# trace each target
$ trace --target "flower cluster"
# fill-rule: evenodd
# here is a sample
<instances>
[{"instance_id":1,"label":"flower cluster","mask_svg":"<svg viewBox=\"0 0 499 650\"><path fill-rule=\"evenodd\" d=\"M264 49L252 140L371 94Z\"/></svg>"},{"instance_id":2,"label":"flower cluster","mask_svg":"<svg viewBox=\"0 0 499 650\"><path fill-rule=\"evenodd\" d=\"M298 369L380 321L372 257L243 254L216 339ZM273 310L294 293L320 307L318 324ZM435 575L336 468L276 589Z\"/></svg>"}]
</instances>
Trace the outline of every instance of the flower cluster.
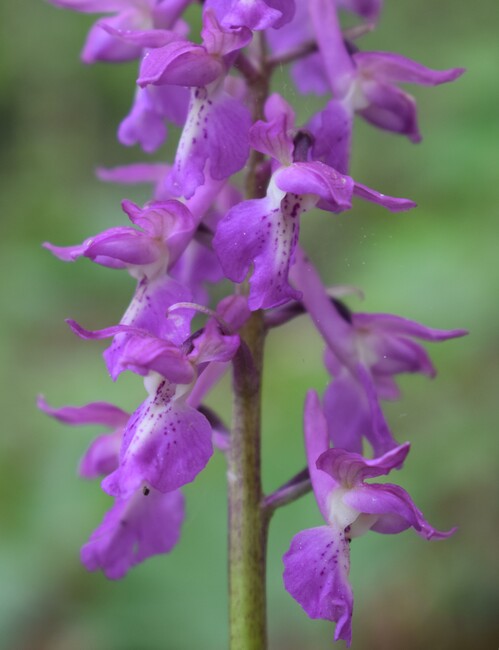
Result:
<instances>
[{"instance_id":1,"label":"flower cluster","mask_svg":"<svg viewBox=\"0 0 499 650\"><path fill-rule=\"evenodd\" d=\"M237 355L246 353L239 332L254 311L265 310L266 328L281 326L296 315L307 314L325 341L325 364L332 378L322 398L310 391L305 404L305 438L308 469L317 504L327 525L297 533L284 557L284 586L310 616L336 622L335 638L350 642L353 598L349 581L349 541L369 530L390 535L411 528L428 540L449 536L432 529L402 487L367 482L402 466L410 444L398 444L383 414L381 401L399 398L395 376L401 373L435 374L432 364L420 341L441 341L466 334L463 330L436 330L395 315L353 313L340 301L344 288L327 289L299 242L300 218L313 208L334 215L351 209L354 196L393 212L414 208L412 200L387 196L349 176L352 131L356 114L376 127L407 136L414 143L420 139L415 100L398 83L435 85L455 80L464 70L435 71L395 53L361 51L355 41L377 24L382 0L208 0L200 4L187 0L49 0L55 6L102 15L91 29L81 55L85 63L139 60L138 77L131 110L118 127L118 140L126 146L139 145L147 154L156 151L168 137L168 122L182 128L175 157L170 163L142 163L97 171L102 180L126 184L149 183L153 188L151 200L142 207L126 199L121 205L131 224L104 230L76 246L45 245L50 252L67 263L84 257L111 269L126 269L138 284L120 322L92 332L71 320L67 322L77 335L86 339L112 339L103 356L113 381L126 369L144 377L145 398L131 415L102 401L79 407L52 408L40 397L39 407L58 420L72 425L98 424L111 430L95 439L81 461L80 474L87 478L103 477L102 488L115 502L82 550L82 561L89 570L100 569L113 580L150 555L169 552L178 541L185 512L181 487L194 480L207 464L215 446L225 451L231 444L216 415L202 405L203 400ZM298 93L325 96L323 107L298 126L292 106L277 92L260 98L276 65L287 64ZM227 279L238 285L250 281L213 307L207 285ZM247 168L258 191L243 197L234 175ZM194 4L201 14L201 33L192 35L183 13ZM355 14L359 25L345 32L339 22L343 10ZM192 332L192 320L197 311L207 316L203 327ZM368 456L363 439L373 451Z\"/></svg>"}]
</instances>

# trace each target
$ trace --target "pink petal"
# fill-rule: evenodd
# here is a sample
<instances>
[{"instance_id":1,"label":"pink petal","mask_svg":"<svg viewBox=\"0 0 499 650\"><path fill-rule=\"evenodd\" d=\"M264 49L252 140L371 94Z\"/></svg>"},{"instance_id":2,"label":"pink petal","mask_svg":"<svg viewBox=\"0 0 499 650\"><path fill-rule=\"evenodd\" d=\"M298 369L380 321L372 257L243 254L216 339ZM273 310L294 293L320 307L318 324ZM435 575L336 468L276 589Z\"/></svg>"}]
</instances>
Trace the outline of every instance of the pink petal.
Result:
<instances>
[{"instance_id":1,"label":"pink petal","mask_svg":"<svg viewBox=\"0 0 499 650\"><path fill-rule=\"evenodd\" d=\"M102 570L107 578L115 580L123 577L129 569L153 555L170 552L178 541L184 514L184 502L182 494L178 491L162 494L147 487L147 495L140 489L126 500L116 500L114 505L106 515L101 523L81 550L81 560L89 571Z\"/></svg>"},{"instance_id":2,"label":"pink petal","mask_svg":"<svg viewBox=\"0 0 499 650\"><path fill-rule=\"evenodd\" d=\"M336 622L335 640L344 639L349 647L351 640L351 622L353 606L353 595L348 579L350 567L350 550L343 532L328 525L302 531L293 538L290 548L283 557L285 569L283 574L285 588L312 619L324 619Z\"/></svg>"}]
</instances>

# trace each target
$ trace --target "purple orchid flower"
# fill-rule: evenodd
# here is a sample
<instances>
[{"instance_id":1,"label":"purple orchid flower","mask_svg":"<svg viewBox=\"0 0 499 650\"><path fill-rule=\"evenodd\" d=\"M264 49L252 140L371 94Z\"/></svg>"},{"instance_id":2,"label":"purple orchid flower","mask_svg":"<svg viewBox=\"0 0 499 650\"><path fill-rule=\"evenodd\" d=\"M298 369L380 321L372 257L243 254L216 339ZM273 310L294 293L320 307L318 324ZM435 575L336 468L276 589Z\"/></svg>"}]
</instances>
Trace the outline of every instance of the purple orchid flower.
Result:
<instances>
[{"instance_id":1,"label":"purple orchid flower","mask_svg":"<svg viewBox=\"0 0 499 650\"><path fill-rule=\"evenodd\" d=\"M134 60L141 56L144 48L162 45L176 36L175 29L184 32L183 24L180 28L177 23L182 13L192 0L175 0L171 1L153 0L48 0L52 5L85 13L102 13L115 15L100 19L91 28L81 55L83 62L90 64L99 61L118 62Z\"/></svg>"},{"instance_id":2,"label":"purple orchid flower","mask_svg":"<svg viewBox=\"0 0 499 650\"><path fill-rule=\"evenodd\" d=\"M168 182L169 191L175 196L190 198L205 181L205 176L210 176L215 180L221 181L241 169L246 162L249 153L248 134L251 122L250 113L236 91L236 97L232 94L234 86L225 78L240 49L249 43L252 36L251 31L243 27L227 31L222 28L210 9L203 12L202 46L187 41L173 42L166 46L149 51L143 59L138 80L139 86L158 85L188 86L192 89L187 118L179 143L175 160Z\"/></svg>"},{"instance_id":3,"label":"purple orchid flower","mask_svg":"<svg viewBox=\"0 0 499 650\"><path fill-rule=\"evenodd\" d=\"M278 58L286 57L301 50L305 52L291 67L290 73L300 93L322 95L330 91L320 51L315 51L317 47L315 32L311 18L308 0L297 0L295 13L293 20L280 29L269 31L267 37L274 56ZM370 22L347 32L349 39L357 38L373 28L381 10L382 0L328 0L328 10L333 11L335 6L356 14ZM310 53L304 54L308 49ZM339 167L332 166L342 171Z\"/></svg>"},{"instance_id":4,"label":"purple orchid flower","mask_svg":"<svg viewBox=\"0 0 499 650\"><path fill-rule=\"evenodd\" d=\"M292 280L302 291L302 300L327 344L326 367L335 378L326 391L324 397L324 409L329 426L331 439L334 445L359 454L362 450L362 440L365 436L372 446L376 456L383 454L397 445L388 427L379 404L379 399L397 399L399 395L398 389L393 379L394 375L402 373L420 373L432 377L436 374L428 354L414 339L438 342L466 335L467 331L462 329L446 330L433 329L401 317L384 314L353 314L339 303L333 304L313 268L300 250L296 266L292 271Z\"/></svg>"},{"instance_id":5,"label":"purple orchid flower","mask_svg":"<svg viewBox=\"0 0 499 650\"><path fill-rule=\"evenodd\" d=\"M308 0L295 0L295 10L291 20L287 22L278 29L272 30L266 33L273 54L277 56L285 56L307 46L315 43L315 34L310 14ZM368 20L371 27L377 21L382 5L382 0L328 0L330 8L339 7ZM309 65L309 70L313 73L313 68ZM323 81L320 83L322 89Z\"/></svg>"},{"instance_id":6,"label":"purple orchid flower","mask_svg":"<svg viewBox=\"0 0 499 650\"><path fill-rule=\"evenodd\" d=\"M393 376L402 373L419 373L434 377L435 371L427 353L415 339L438 342L467 335L467 331L462 329L444 330L433 329L401 317L384 314L353 314L339 303L334 304L328 295L316 271L300 249L296 256L296 263L290 272L293 283L302 293L302 302L327 344L326 365L335 379L326 390L324 397L324 409L329 426L331 439L335 446L361 454L363 437L367 438L377 457L397 446L386 422L379 404L379 399L396 399L399 395Z\"/></svg>"},{"instance_id":7,"label":"purple orchid flower","mask_svg":"<svg viewBox=\"0 0 499 650\"><path fill-rule=\"evenodd\" d=\"M353 595L348 579L350 564L349 541L369 530L385 534L395 534L412 527L424 539L444 539L455 531L441 532L431 527L414 504L408 493L397 485L369 483L365 480L386 474L401 467L409 451L409 443L402 445L373 460L367 460L360 455L341 449L329 449L328 428L316 392L310 391L305 406L305 438L308 464L313 488L317 503L327 525L302 531L293 538L290 548L283 558L285 588L302 607L311 618L329 620L336 623L335 640L344 639L349 646L351 642L351 622L353 607Z\"/></svg>"},{"instance_id":8,"label":"purple orchid flower","mask_svg":"<svg viewBox=\"0 0 499 650\"><path fill-rule=\"evenodd\" d=\"M118 227L107 230L77 246L57 247L50 244L43 245L63 261L73 261L82 256L87 257L99 264L113 268L126 268L138 281L134 296L121 321L123 325L141 329L180 343L187 335L190 319L184 310L169 320L165 318L166 310L174 303L193 300L192 290L171 277L168 272L176 263L192 237L196 226L195 219L187 207L175 200L160 202L153 202L147 205L143 209L129 201L124 201L122 205L133 224L138 226L141 230L130 227ZM127 346L129 335L125 330L117 335L112 345L104 354L111 376L116 379L122 349Z\"/></svg>"},{"instance_id":9,"label":"purple orchid flower","mask_svg":"<svg viewBox=\"0 0 499 650\"><path fill-rule=\"evenodd\" d=\"M275 307L291 299L299 299L300 293L289 285L288 277L299 235L299 218L302 213L316 206L331 212L337 213L350 209L353 194L379 204L394 212L415 207L412 201L383 195L354 181L351 177L344 175L320 161L309 161L307 148L302 152L302 144L308 145L307 136L294 140L294 114L290 106L276 93L268 99L265 108L266 122L256 121L250 132L250 141L253 148L272 157L274 169L265 198L244 201L232 208L219 224L213 243L226 276L236 282L242 282L253 263L254 271L250 281L251 288L249 305L252 310Z\"/></svg>"},{"instance_id":10,"label":"purple orchid flower","mask_svg":"<svg viewBox=\"0 0 499 650\"><path fill-rule=\"evenodd\" d=\"M390 400L398 399L400 394L393 377L402 373L419 373L433 378L436 372L427 352L416 340L439 342L467 335L467 330L438 330L401 317L385 314L359 314L350 314L351 357L349 366L343 365L329 348L326 353L326 366L334 378L324 393L324 410L328 422L330 437L335 446L359 453L362 451L362 440L365 435L377 456L396 444L390 433L379 406L379 399Z\"/></svg>"},{"instance_id":11,"label":"purple orchid flower","mask_svg":"<svg viewBox=\"0 0 499 650\"><path fill-rule=\"evenodd\" d=\"M108 579L118 579L124 576L130 568L155 554L168 553L178 541L184 516L184 499L179 490L164 494L144 485L127 499L116 499L114 505L106 514L101 525L93 533L88 543L83 546L81 553L82 562L90 572L101 568ZM50 407L41 396L37 402L40 409L61 422L72 425L98 424L115 429L112 433L99 436L91 443L80 464L80 474L86 478L94 478L114 472L119 467L119 452L125 428L130 415L109 403L97 402L81 407L66 406L58 409Z\"/></svg>"},{"instance_id":12,"label":"purple orchid flower","mask_svg":"<svg viewBox=\"0 0 499 650\"><path fill-rule=\"evenodd\" d=\"M130 227L120 227L109 229L87 240L81 245L66 247L58 247L48 243L43 245L62 261L74 261L83 255L104 266L118 269L127 268L133 276L146 277L151 281L156 277L165 273L170 266L175 263L191 238L195 227L194 218L186 206L175 200L148 203L142 208L131 202L124 200L121 207L134 225L138 226L141 230Z\"/></svg>"},{"instance_id":13,"label":"purple orchid flower","mask_svg":"<svg viewBox=\"0 0 499 650\"><path fill-rule=\"evenodd\" d=\"M112 369L115 374L127 369L144 376L149 396L131 417L125 429L118 468L103 481L103 490L121 499L128 498L144 483L162 492L169 492L193 480L205 466L213 452L210 421L188 402L189 395L200 375L210 363L228 363L239 348L239 336L230 334L223 334L216 319L210 319L202 332L191 336L180 346L153 336L147 332L121 325L91 332L69 320L70 327L80 336L87 339L101 339L121 333L131 334L119 356L119 367ZM229 322L239 326L247 318L248 312L245 299L236 296L222 301L218 311L218 318L228 317Z\"/></svg>"},{"instance_id":14,"label":"purple orchid flower","mask_svg":"<svg viewBox=\"0 0 499 650\"><path fill-rule=\"evenodd\" d=\"M264 30L270 28L279 29L292 20L295 12L295 0L207 0L206 7L214 10L219 21L223 26L228 28L245 27L255 31Z\"/></svg>"},{"instance_id":15,"label":"purple orchid flower","mask_svg":"<svg viewBox=\"0 0 499 650\"><path fill-rule=\"evenodd\" d=\"M102 570L108 579L116 580L121 578L133 567L151 556L170 552L179 540L184 514L184 498L180 490L162 493L144 485L127 499L116 499L113 507L106 513L100 526L94 531L89 540L81 549L81 561L89 571Z\"/></svg>"},{"instance_id":16,"label":"purple orchid flower","mask_svg":"<svg viewBox=\"0 0 499 650\"><path fill-rule=\"evenodd\" d=\"M415 99L395 85L399 83L415 83L421 85L433 86L453 81L463 74L464 68L454 68L442 71L433 70L400 55L386 52L356 52L351 55L345 44L337 16L337 12L330 0L311 0L308 4L319 48L320 58L314 57L314 91L325 92L332 90L336 100L340 101L350 114L356 112L369 122L382 129L403 134L415 143L422 139L418 127ZM300 74L307 86L311 87L307 77L310 66L305 62L302 66ZM323 83L321 84L318 75L319 70L323 70ZM326 130L321 137L328 137Z\"/></svg>"}]
</instances>

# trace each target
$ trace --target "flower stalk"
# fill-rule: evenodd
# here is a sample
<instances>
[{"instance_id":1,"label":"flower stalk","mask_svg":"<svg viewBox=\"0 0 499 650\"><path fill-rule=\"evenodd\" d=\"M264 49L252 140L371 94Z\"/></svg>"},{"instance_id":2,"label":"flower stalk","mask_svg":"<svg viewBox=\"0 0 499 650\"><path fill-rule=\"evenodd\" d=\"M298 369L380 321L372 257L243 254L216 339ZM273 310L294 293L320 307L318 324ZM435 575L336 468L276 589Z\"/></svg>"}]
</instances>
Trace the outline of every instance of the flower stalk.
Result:
<instances>
[{"instance_id":1,"label":"flower stalk","mask_svg":"<svg viewBox=\"0 0 499 650\"><path fill-rule=\"evenodd\" d=\"M264 650L266 646L266 596L265 591L267 523L262 507L261 459L261 384L264 342L263 316L261 312L254 312L241 333L241 340L245 343L234 360L233 381L234 396L233 405L233 419L230 448L228 452L229 580L229 624L230 650Z\"/></svg>"},{"instance_id":2,"label":"flower stalk","mask_svg":"<svg viewBox=\"0 0 499 650\"><path fill-rule=\"evenodd\" d=\"M241 347L233 362L233 416L230 447L228 451L228 518L229 628L230 650L264 650L267 646L266 602L266 556L268 520L262 507L263 494L261 479L261 395L265 332L263 310L254 311L240 332ZM262 119L264 105L268 95L269 77L265 69L265 44L263 34L259 34L260 64L259 74L248 78L253 100L253 120ZM246 192L248 198L259 198L265 195L266 187L262 186L258 171L264 155L254 150L250 156L246 178ZM245 281L239 289L246 296L249 292L249 286Z\"/></svg>"}]
</instances>

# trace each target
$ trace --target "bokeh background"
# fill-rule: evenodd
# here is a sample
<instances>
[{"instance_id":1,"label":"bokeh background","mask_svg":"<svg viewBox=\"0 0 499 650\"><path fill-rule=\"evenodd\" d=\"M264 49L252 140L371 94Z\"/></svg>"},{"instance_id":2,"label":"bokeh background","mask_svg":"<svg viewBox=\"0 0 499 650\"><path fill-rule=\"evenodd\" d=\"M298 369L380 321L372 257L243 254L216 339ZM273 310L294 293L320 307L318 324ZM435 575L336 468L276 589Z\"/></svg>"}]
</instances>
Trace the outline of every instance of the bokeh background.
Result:
<instances>
[{"instance_id":1,"label":"bokeh background","mask_svg":"<svg viewBox=\"0 0 499 650\"><path fill-rule=\"evenodd\" d=\"M58 10L41 0L1 2L0 111L2 233L0 238L2 269L1 313L2 433L0 440L0 647L12 650L219 650L226 647L226 514L223 458L216 455L205 472L186 491L189 509L181 543L170 556L152 559L116 584L79 566L79 548L110 505L98 484L78 480L75 469L80 455L98 429L67 429L36 412L35 397L41 391L54 406L105 399L132 410L143 397L139 378L130 376L111 384L99 354L104 346L76 340L62 321L68 315L92 328L117 322L134 288L131 278L83 261L65 266L39 247L44 240L67 245L123 221L118 202L125 196L140 202L147 198L145 190L102 185L94 177L95 165L114 165L146 158L137 150L125 150L115 142L115 130L132 99L135 65L82 67L77 57L92 17ZM433 382L421 377L403 377L404 399L386 408L397 438L414 442L411 456L396 480L409 490L430 521L442 529L458 524L459 532L448 542L426 543L410 532L391 537L369 534L352 543L352 582L356 596L353 650L497 648L499 643L498 594L498 509L497 378L499 374L497 299L499 284L497 224L499 115L497 1L485 0L471 5L465 0L387 0L378 30L364 39L363 48L394 50L437 68L465 66L469 72L453 85L413 90L418 99L424 141L416 146L357 121L352 173L357 179L382 191L418 201L418 210L397 216L359 202L348 216L317 214L303 218L305 242L328 282L362 286L367 299L349 301L354 310L394 312L436 327L468 327L471 337L431 347L439 375ZM264 416L264 481L269 491L304 467L300 414L305 392L311 386L323 391L327 378L321 362L321 342L304 318L269 336L265 377ZM315 650L331 647L333 626L308 619L281 586L281 558L296 531L322 522L311 495L276 514L271 530L268 567L270 649ZM283 76L278 80L305 120L316 105L315 99L296 98ZM225 382L209 401L228 419L228 386ZM172 153L166 146L155 158L164 160Z\"/></svg>"}]
</instances>

